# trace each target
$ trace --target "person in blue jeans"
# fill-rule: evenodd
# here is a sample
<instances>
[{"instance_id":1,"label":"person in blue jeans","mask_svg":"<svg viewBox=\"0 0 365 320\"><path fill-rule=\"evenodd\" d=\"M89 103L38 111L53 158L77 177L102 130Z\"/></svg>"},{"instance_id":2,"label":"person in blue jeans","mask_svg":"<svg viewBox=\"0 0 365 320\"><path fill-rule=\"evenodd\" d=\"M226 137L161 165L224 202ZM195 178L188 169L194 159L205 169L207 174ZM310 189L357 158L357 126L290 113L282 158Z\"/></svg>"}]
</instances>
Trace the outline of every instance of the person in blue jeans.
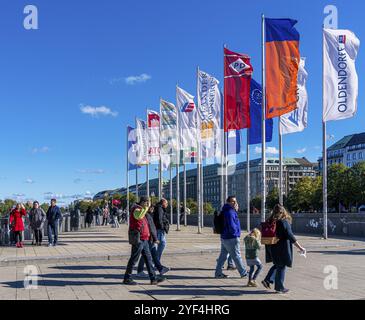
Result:
<instances>
[{"instance_id":1,"label":"person in blue jeans","mask_svg":"<svg viewBox=\"0 0 365 320\"><path fill-rule=\"evenodd\" d=\"M226 202L221 211L224 216L224 226L223 231L221 234L221 251L219 256L217 262L215 273L215 278L226 278L227 276L222 271L223 266L227 258L228 254L231 256L237 269L237 270L242 278L247 277L247 272L242 260L240 249L240 241L241 231L240 224L237 212L238 210L238 204L237 200L235 196L229 196Z\"/></svg>"},{"instance_id":2,"label":"person in blue jeans","mask_svg":"<svg viewBox=\"0 0 365 320\"><path fill-rule=\"evenodd\" d=\"M166 199L162 198L156 206L153 214L153 218L157 231L157 237L159 244L158 243L157 253L158 259L161 261L162 254L166 246L166 234L168 233L169 229L169 222L167 214L166 209L168 206L168 202Z\"/></svg>"},{"instance_id":3,"label":"person in blue jeans","mask_svg":"<svg viewBox=\"0 0 365 320\"><path fill-rule=\"evenodd\" d=\"M282 205L278 204L274 207L272 214L267 221L276 221L276 237L280 240L275 244L265 246L266 256L266 263L274 263L262 283L265 288L270 289L274 279L275 284L274 288L277 293L288 293L289 291L284 285L286 267L292 267L293 261L293 244L298 248L301 253L307 251L299 244L292 231L291 226L292 219L290 215Z\"/></svg>"},{"instance_id":4,"label":"person in blue jeans","mask_svg":"<svg viewBox=\"0 0 365 320\"><path fill-rule=\"evenodd\" d=\"M51 205L47 211L46 215L48 223L48 238L49 242L48 246L50 247L52 246L56 246L58 242L58 228L59 222L62 216L60 209L56 204L56 199L51 199Z\"/></svg>"}]
</instances>

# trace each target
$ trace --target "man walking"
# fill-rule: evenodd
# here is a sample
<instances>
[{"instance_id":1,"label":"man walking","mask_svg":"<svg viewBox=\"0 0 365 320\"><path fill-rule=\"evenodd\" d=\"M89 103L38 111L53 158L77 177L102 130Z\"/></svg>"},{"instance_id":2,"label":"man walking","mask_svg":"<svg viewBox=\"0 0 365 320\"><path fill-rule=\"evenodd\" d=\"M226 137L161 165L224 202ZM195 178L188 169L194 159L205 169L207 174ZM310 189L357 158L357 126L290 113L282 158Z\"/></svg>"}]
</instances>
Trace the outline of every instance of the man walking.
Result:
<instances>
[{"instance_id":1,"label":"man walking","mask_svg":"<svg viewBox=\"0 0 365 320\"><path fill-rule=\"evenodd\" d=\"M48 239L49 243L48 245L49 247L54 246L56 246L58 241L58 230L59 220L61 219L62 215L60 209L56 204L56 199L51 199L51 205L47 211L46 218L47 216L48 226ZM52 236L53 234L53 238L52 240Z\"/></svg>"},{"instance_id":2,"label":"man walking","mask_svg":"<svg viewBox=\"0 0 365 320\"><path fill-rule=\"evenodd\" d=\"M240 224L237 213L238 209L238 204L235 196L229 196L220 214L223 214L224 225L223 230L221 234L221 251L219 256L217 262L215 273L215 278L226 278L227 276L222 271L223 266L227 258L228 253L232 258L238 271L242 278L247 277L247 272L243 264L243 263L240 251L240 237L241 233Z\"/></svg>"},{"instance_id":3,"label":"man walking","mask_svg":"<svg viewBox=\"0 0 365 320\"><path fill-rule=\"evenodd\" d=\"M152 286L164 281L165 278L157 277L152 264L152 258L150 250L149 242L150 238L150 232L148 222L146 216L149 206L149 199L146 197L141 197L139 203L134 205L131 209L129 231L137 231L139 234L139 241L136 241L136 243L132 244L131 256L128 262L125 274L123 283L129 285L135 285L137 284L131 277L133 269L139 258L142 253L143 258L144 258Z\"/></svg>"},{"instance_id":4,"label":"man walking","mask_svg":"<svg viewBox=\"0 0 365 320\"><path fill-rule=\"evenodd\" d=\"M168 233L169 229L169 222L168 217L166 211L167 206L168 208L168 202L166 199L162 198L158 204L156 206L154 211L153 218L157 231L157 237L159 242L157 251L158 257L158 258L161 262L161 257L164 250L166 246L166 234Z\"/></svg>"}]
</instances>

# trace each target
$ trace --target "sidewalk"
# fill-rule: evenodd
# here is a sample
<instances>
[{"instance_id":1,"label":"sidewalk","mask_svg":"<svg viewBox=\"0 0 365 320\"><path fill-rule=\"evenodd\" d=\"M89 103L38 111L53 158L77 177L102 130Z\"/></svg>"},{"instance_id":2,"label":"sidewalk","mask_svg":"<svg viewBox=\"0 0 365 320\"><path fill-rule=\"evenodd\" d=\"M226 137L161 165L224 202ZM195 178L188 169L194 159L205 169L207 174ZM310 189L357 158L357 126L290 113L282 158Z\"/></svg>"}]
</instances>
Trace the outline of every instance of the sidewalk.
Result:
<instances>
[{"instance_id":1,"label":"sidewalk","mask_svg":"<svg viewBox=\"0 0 365 320\"><path fill-rule=\"evenodd\" d=\"M96 227L75 232L62 233L59 240L59 245L55 247L48 247L46 238L42 247L31 246L30 241L27 241L25 247L21 249L13 247L0 247L0 266L9 266L29 264L43 264L68 262L120 260L124 257L129 257L130 251L130 245L128 244L127 229L127 225L121 225L121 229L115 229L108 226ZM167 237L168 241L168 245L165 251L165 255L187 255L206 254L218 252L220 248L219 236L214 234L211 228L203 228L203 234L197 234L197 227L190 226L186 227L182 226L180 231L176 231L176 226L173 225L170 232ZM365 247L365 239L332 239L324 240L317 237L298 236L298 240L310 251L320 248L346 248L351 247L358 248Z\"/></svg>"}]
</instances>

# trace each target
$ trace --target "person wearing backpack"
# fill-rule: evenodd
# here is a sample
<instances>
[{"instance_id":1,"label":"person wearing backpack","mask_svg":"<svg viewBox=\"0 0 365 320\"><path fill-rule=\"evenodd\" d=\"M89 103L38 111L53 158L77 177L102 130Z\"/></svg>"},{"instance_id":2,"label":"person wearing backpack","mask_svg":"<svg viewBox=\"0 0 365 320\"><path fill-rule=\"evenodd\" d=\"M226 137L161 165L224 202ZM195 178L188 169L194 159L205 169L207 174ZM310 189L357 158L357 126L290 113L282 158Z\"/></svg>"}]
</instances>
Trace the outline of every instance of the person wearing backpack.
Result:
<instances>
[{"instance_id":1,"label":"person wearing backpack","mask_svg":"<svg viewBox=\"0 0 365 320\"><path fill-rule=\"evenodd\" d=\"M125 274L123 283L127 285L135 285L137 284L131 277L133 269L139 258L142 253L147 268L151 283L151 285L155 285L165 280L163 277L156 277L156 274L152 265L153 263L149 244L151 236L148 221L146 216L150 203L149 198L145 197L141 197L140 202L134 205L131 210L129 225L129 240L132 246L131 251L131 256L128 262Z\"/></svg>"},{"instance_id":2,"label":"person wearing backpack","mask_svg":"<svg viewBox=\"0 0 365 320\"><path fill-rule=\"evenodd\" d=\"M217 262L215 273L215 278L226 278L227 276L222 271L223 266L227 258L228 254L231 256L240 275L242 279L247 276L247 272L243 263L240 251L240 239L241 231L240 224L237 212L238 210L238 204L235 196L229 196L227 200L220 213L214 217L214 225L215 233L219 233L221 236L221 250Z\"/></svg>"},{"instance_id":3,"label":"person wearing backpack","mask_svg":"<svg viewBox=\"0 0 365 320\"><path fill-rule=\"evenodd\" d=\"M300 245L293 233L291 227L292 218L285 208L281 204L276 204L272 213L265 223L262 223L262 239L264 239L266 230L270 229L271 233L275 233L276 240L269 244L265 244L266 263L274 263L262 283L265 288L270 289L273 282L271 279L275 272L275 284L274 288L277 293L287 293L290 291L284 287L284 283L286 267L292 267L293 261L293 244L298 248L300 252L306 252L305 248Z\"/></svg>"}]
</instances>

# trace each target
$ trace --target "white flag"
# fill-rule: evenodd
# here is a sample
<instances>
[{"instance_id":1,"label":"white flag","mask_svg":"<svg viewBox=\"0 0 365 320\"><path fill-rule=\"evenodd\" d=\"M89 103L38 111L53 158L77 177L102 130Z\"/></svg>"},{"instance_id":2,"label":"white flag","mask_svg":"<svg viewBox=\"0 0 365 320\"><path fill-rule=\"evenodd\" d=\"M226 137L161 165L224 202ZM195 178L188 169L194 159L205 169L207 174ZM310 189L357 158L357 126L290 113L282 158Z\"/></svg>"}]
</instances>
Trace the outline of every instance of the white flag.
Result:
<instances>
[{"instance_id":1,"label":"white flag","mask_svg":"<svg viewBox=\"0 0 365 320\"><path fill-rule=\"evenodd\" d=\"M178 146L177 145L177 111L175 105L162 99L160 101L160 108L161 120L160 129L161 127L160 135L161 151L160 153L161 157L162 169L163 171L167 170L170 164L172 165L177 163Z\"/></svg>"},{"instance_id":2,"label":"white flag","mask_svg":"<svg viewBox=\"0 0 365 320\"><path fill-rule=\"evenodd\" d=\"M358 82L358 78L355 67L355 62L359 48L360 42L353 32L346 30L323 29L324 55L323 59L324 67L324 86L323 109L323 121L335 120L339 120L353 117L357 110Z\"/></svg>"},{"instance_id":3,"label":"white flag","mask_svg":"<svg viewBox=\"0 0 365 320\"><path fill-rule=\"evenodd\" d=\"M203 159L207 158L220 157L221 153L221 132L220 128L221 116L221 96L218 85L219 81L209 74L199 70L198 77L198 116L199 114L198 124L202 149L202 157Z\"/></svg>"},{"instance_id":4,"label":"white flag","mask_svg":"<svg viewBox=\"0 0 365 320\"><path fill-rule=\"evenodd\" d=\"M298 73L297 88L297 94L298 98L297 103L297 108L293 111L289 113L280 116L280 131L282 135L296 132L300 132L304 130L307 126L308 101L308 97L306 87L306 82L308 75L307 71L305 69L305 58L301 58L300 61Z\"/></svg>"},{"instance_id":5,"label":"white flag","mask_svg":"<svg viewBox=\"0 0 365 320\"><path fill-rule=\"evenodd\" d=\"M196 107L194 101L194 96L191 95L184 90L178 87L176 87L177 108L179 112L178 121L179 119L179 130L180 148L183 152L183 158L185 163L194 162L197 155L197 112Z\"/></svg>"},{"instance_id":6,"label":"white flag","mask_svg":"<svg viewBox=\"0 0 365 320\"><path fill-rule=\"evenodd\" d=\"M160 159L160 117L159 113L151 110L147 110L148 143L148 152L149 162L152 163L158 163Z\"/></svg>"},{"instance_id":7,"label":"white flag","mask_svg":"<svg viewBox=\"0 0 365 320\"><path fill-rule=\"evenodd\" d=\"M142 120L138 119L136 119L136 124L137 144L136 142L137 148L137 164L140 165L144 165L148 164L148 158L147 139L147 135L146 122Z\"/></svg>"}]
</instances>

